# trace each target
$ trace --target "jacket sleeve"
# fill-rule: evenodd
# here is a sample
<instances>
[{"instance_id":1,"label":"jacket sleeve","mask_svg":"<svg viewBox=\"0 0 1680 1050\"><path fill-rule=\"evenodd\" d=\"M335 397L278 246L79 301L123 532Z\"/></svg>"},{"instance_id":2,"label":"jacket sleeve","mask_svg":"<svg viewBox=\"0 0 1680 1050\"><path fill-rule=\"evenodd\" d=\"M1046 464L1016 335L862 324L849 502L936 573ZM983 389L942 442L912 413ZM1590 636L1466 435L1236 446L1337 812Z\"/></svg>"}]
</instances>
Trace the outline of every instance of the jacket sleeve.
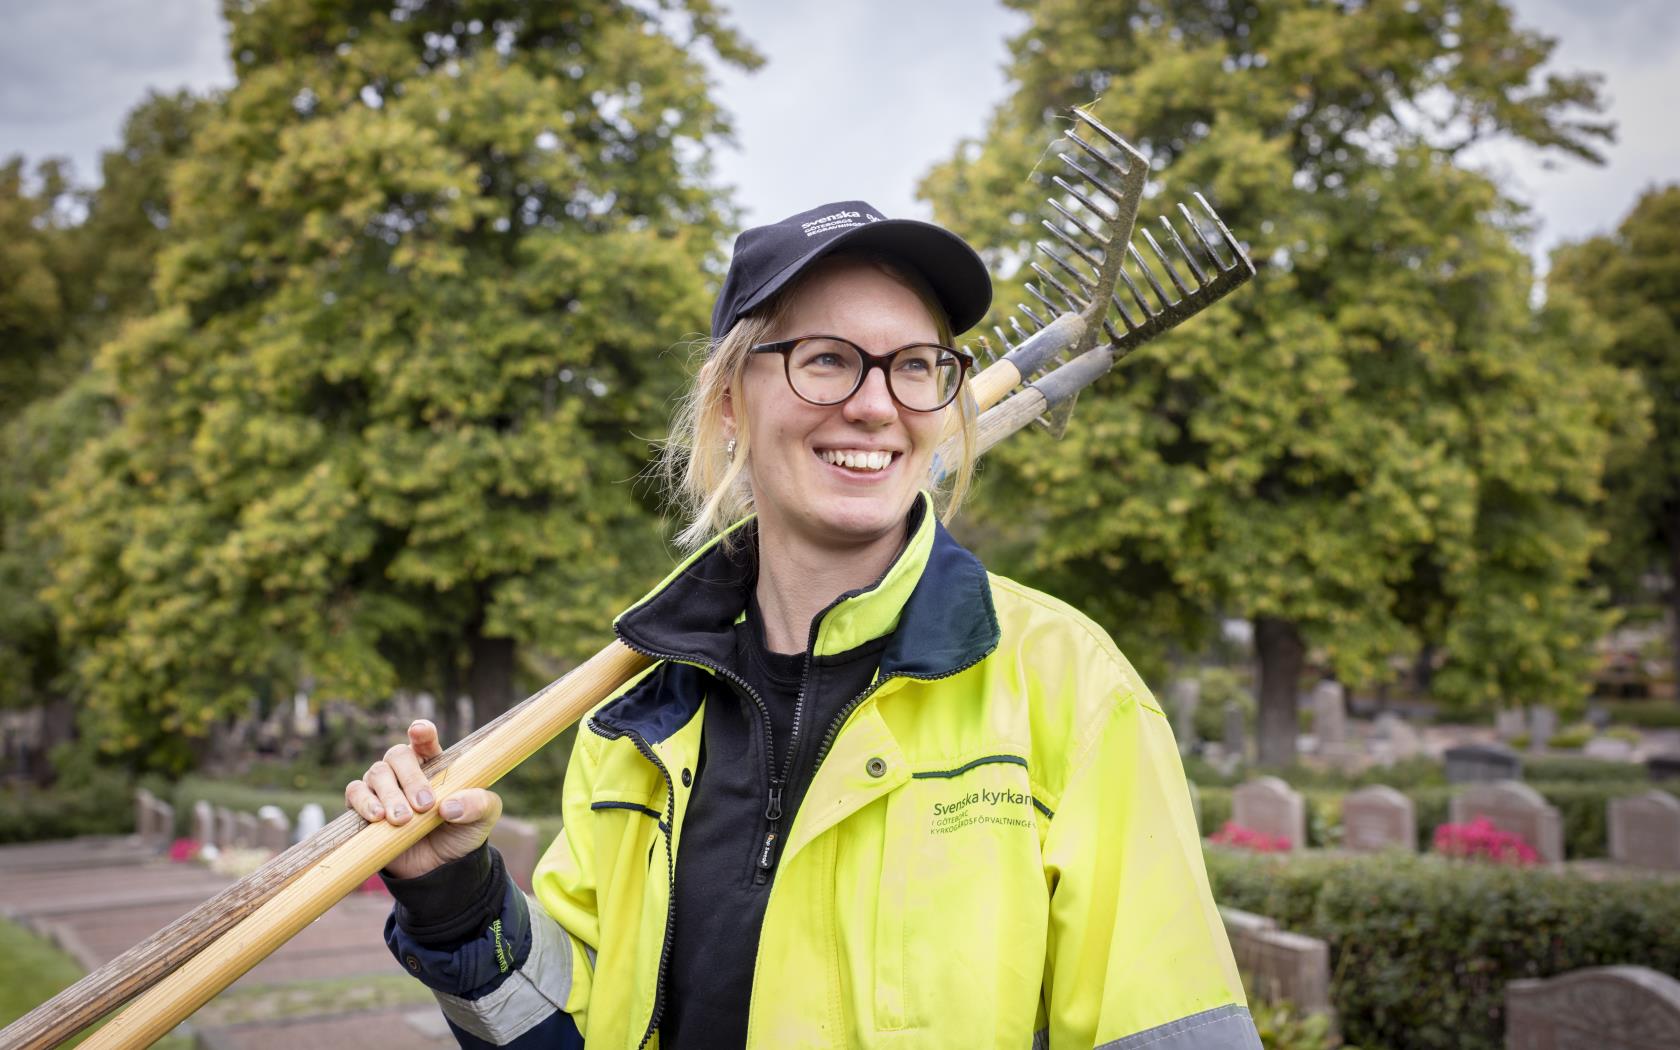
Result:
<instances>
[{"instance_id":1,"label":"jacket sleeve","mask_svg":"<svg viewBox=\"0 0 1680 1050\"><path fill-rule=\"evenodd\" d=\"M1168 722L1139 682L1134 690L1125 690L1070 763L1069 778L1044 838L1046 873L1051 890L1050 923L1043 991L1050 1047L1115 1050L1259 1050L1260 1045L1222 922L1212 899L1182 767Z\"/></svg>"},{"instance_id":2,"label":"jacket sleeve","mask_svg":"<svg viewBox=\"0 0 1680 1050\"><path fill-rule=\"evenodd\" d=\"M543 859L534 880L541 903L526 896L503 872L495 850L488 847L415 880L386 880L397 902L386 927L386 942L401 963L432 990L459 1044L467 1048L581 1048L598 934L588 859L583 850L588 839L591 757L581 738L568 765L563 798L563 829ZM549 902L564 903L556 916Z\"/></svg>"}]
</instances>

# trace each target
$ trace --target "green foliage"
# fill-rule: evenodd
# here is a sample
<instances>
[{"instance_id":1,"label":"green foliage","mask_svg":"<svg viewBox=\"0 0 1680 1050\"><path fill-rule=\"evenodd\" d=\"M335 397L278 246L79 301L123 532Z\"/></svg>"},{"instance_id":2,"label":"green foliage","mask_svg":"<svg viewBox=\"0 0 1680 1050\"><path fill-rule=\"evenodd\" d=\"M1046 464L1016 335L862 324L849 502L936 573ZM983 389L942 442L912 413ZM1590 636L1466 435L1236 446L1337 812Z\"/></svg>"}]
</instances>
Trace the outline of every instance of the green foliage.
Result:
<instances>
[{"instance_id":1,"label":"green foliage","mask_svg":"<svg viewBox=\"0 0 1680 1050\"><path fill-rule=\"evenodd\" d=\"M102 346L94 362L116 424L79 448L48 498L42 527L62 545L47 593L82 689L83 729L116 757L171 772L191 767L211 725L256 697L277 698L310 681L317 695L373 701L402 686L476 698L481 722L514 698L526 665L563 665L598 647L607 618L664 569L653 494L633 488L683 370L661 351L706 326L709 277L729 215L708 180L707 152L729 129L710 99L697 44L744 65L757 61L702 0L669 5L656 14L617 0L561 5L472 2L387 9L280 1L227 7L237 84L204 111L170 180L170 232L156 268L156 309Z\"/></svg>"},{"instance_id":2,"label":"green foliage","mask_svg":"<svg viewBox=\"0 0 1680 1050\"><path fill-rule=\"evenodd\" d=\"M0 844L61 839L84 835L110 835L131 833L134 829L132 797L129 781L118 773L105 771L74 785L42 789L12 783L0 789Z\"/></svg>"},{"instance_id":3,"label":"green foliage","mask_svg":"<svg viewBox=\"0 0 1680 1050\"><path fill-rule=\"evenodd\" d=\"M1337 1047L1352 1050L1358 1050L1341 1042L1331 1029L1330 1018L1322 1014L1304 1014L1290 1002L1260 1002L1251 991L1249 997L1250 1012L1265 1050L1333 1050Z\"/></svg>"},{"instance_id":4,"label":"green foliage","mask_svg":"<svg viewBox=\"0 0 1680 1050\"><path fill-rule=\"evenodd\" d=\"M46 940L36 936L17 924L0 919L0 1028L4 1028L72 984L83 975L81 969L69 955ZM152 1044L157 1050L189 1050L194 1044L189 1037L178 1032L172 1032ZM108 1020L104 1021L58 1045L64 1050L79 1045Z\"/></svg>"},{"instance_id":5,"label":"green foliage","mask_svg":"<svg viewBox=\"0 0 1680 1050\"><path fill-rule=\"evenodd\" d=\"M1680 899L1663 880L1590 881L1574 877L1492 865L1455 863L1432 857L1257 857L1209 849L1206 856L1216 898L1222 903L1273 917L1287 929L1327 940L1332 952L1332 999L1344 1035L1353 1043L1435 1050L1496 1050L1504 1045L1503 1000L1505 984L1514 979L1547 977L1588 966L1637 963L1680 978L1680 943L1670 933L1680 926Z\"/></svg>"},{"instance_id":6,"label":"green foliage","mask_svg":"<svg viewBox=\"0 0 1680 1050\"><path fill-rule=\"evenodd\" d=\"M1680 704L1672 700L1649 700L1645 701L1617 701L1605 702L1603 706L1614 723L1645 728L1680 728Z\"/></svg>"},{"instance_id":7,"label":"green foliage","mask_svg":"<svg viewBox=\"0 0 1680 1050\"><path fill-rule=\"evenodd\" d=\"M1549 747L1559 750L1579 750L1597 734L1591 724L1583 722L1566 726L1555 733L1547 742Z\"/></svg>"},{"instance_id":8,"label":"green foliage","mask_svg":"<svg viewBox=\"0 0 1680 1050\"><path fill-rule=\"evenodd\" d=\"M1578 756L1534 756L1523 758L1525 778L1532 781L1545 783L1562 782L1644 782L1648 780L1648 773L1644 766L1636 763Z\"/></svg>"},{"instance_id":9,"label":"green foliage","mask_svg":"<svg viewBox=\"0 0 1680 1050\"><path fill-rule=\"evenodd\" d=\"M1026 258L1043 203L1025 175L1046 158L1051 113L1084 103L1151 157L1160 194L1144 206L1145 219L1204 189L1261 266L1252 286L1127 362L1124 378L1081 400L1078 423L1049 453L1046 435L1010 443L993 456L983 509L1000 568L1072 599L1105 622L1129 651L1198 644L1222 613L1282 620L1326 652L1343 682L1365 683L1388 675L1387 655L1431 642L1448 652L1435 693L1465 707L1509 697L1578 695L1604 621L1583 582L1597 535L1590 513L1616 421L1640 404L1631 380L1601 362L1599 332L1566 304L1530 308L1531 270L1517 238L1523 217L1489 180L1458 165L1459 134L1503 134L1591 158L1608 129L1580 119L1600 106L1593 77L1541 75L1553 42L1513 26L1509 9L1497 1L1239 4L1021 3L1031 23L1011 44L1014 95L997 109L982 141L965 143L920 186L939 219L998 251L998 263ZM1422 107L1440 122L1394 119ZM1023 299L1004 283L999 307Z\"/></svg>"}]
</instances>

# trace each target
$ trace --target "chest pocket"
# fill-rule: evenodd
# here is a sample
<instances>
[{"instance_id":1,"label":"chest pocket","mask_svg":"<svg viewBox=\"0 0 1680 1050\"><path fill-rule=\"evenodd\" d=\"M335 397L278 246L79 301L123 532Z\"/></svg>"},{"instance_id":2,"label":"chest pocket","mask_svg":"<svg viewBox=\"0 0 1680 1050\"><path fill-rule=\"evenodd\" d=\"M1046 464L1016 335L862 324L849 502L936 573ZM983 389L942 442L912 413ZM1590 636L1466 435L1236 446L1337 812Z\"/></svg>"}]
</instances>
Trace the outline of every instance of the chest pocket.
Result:
<instances>
[{"instance_id":1,"label":"chest pocket","mask_svg":"<svg viewBox=\"0 0 1680 1050\"><path fill-rule=\"evenodd\" d=\"M1046 815L1034 801L1025 760L1013 755L984 755L951 768L920 770L888 797L876 927L875 1000L877 1026L884 1031L935 1026L942 1032L972 1033L975 1039L962 1045L984 1046L1009 1036L998 1027L1023 1014L1031 1021L1042 975L1048 907L1038 831Z\"/></svg>"}]
</instances>

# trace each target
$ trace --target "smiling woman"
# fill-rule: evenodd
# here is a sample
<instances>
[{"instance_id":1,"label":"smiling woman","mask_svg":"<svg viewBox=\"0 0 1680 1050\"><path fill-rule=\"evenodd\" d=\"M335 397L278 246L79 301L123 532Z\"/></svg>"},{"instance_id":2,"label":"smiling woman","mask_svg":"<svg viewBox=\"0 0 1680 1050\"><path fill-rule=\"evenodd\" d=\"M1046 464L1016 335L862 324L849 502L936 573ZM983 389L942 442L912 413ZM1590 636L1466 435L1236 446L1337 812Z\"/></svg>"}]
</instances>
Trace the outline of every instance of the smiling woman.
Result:
<instances>
[{"instance_id":1,"label":"smiling woman","mask_svg":"<svg viewBox=\"0 0 1680 1050\"><path fill-rule=\"evenodd\" d=\"M431 987L462 1046L753 1047L1087 1047L1204 1050L1260 1046L1207 881L1179 758L1166 718L1103 631L1057 600L988 573L936 520L929 466L954 414L971 450L974 409L964 383L971 361L949 344L987 310L991 284L979 257L954 234L849 200L742 233L713 317L713 342L674 428L665 466L688 516L689 559L614 624L621 641L658 662L588 716L566 775L563 828L536 870L531 900L514 888L485 838L501 807L490 791L466 790L443 802L446 823L385 872L397 905L387 935L397 957ZM440 750L434 727L422 722L346 790L346 803L369 819L401 823L436 804L419 764ZM967 455L944 511L954 514L968 475Z\"/></svg>"}]
</instances>

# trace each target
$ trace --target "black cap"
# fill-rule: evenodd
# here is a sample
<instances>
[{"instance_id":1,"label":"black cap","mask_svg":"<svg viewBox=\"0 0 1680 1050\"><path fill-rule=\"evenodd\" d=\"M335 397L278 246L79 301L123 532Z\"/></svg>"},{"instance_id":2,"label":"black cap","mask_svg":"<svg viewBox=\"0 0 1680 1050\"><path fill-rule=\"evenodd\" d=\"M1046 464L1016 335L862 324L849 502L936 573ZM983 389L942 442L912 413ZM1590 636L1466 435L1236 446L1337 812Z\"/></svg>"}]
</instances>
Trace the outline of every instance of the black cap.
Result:
<instances>
[{"instance_id":1,"label":"black cap","mask_svg":"<svg viewBox=\"0 0 1680 1050\"><path fill-rule=\"evenodd\" d=\"M822 205L768 225L746 229L736 238L732 260L712 316L712 336L719 339L743 316L761 305L815 261L842 248L872 250L914 269L925 279L949 316L954 333L964 332L983 318L991 302L991 283L986 267L976 252L958 236L938 226L914 220L885 219L877 209L860 200Z\"/></svg>"}]
</instances>

